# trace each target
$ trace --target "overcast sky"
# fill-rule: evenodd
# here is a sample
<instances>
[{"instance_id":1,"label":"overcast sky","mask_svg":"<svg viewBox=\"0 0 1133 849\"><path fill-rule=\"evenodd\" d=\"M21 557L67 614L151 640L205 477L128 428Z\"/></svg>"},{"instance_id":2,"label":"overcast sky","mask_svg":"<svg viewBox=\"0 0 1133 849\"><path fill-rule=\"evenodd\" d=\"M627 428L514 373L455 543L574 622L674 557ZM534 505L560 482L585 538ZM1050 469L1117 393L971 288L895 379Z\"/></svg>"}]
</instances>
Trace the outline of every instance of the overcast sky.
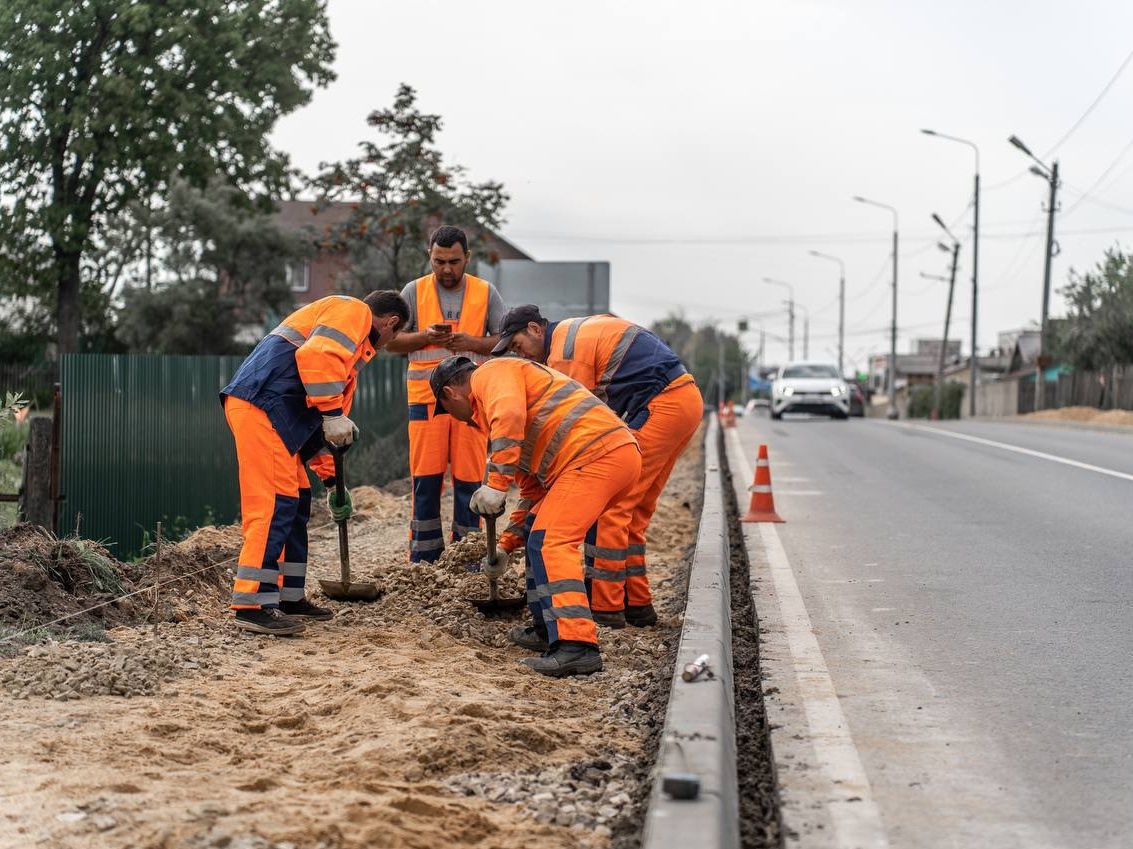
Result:
<instances>
[{"instance_id":1,"label":"overcast sky","mask_svg":"<svg viewBox=\"0 0 1133 849\"><path fill-rule=\"evenodd\" d=\"M421 109L444 116L440 145L448 161L466 166L474 180L502 180L512 196L502 233L538 260L610 260L613 310L645 324L676 310L695 322L753 317L746 347L757 348L759 323L766 329L768 361L786 358L785 289L760 282L765 276L793 283L796 301L810 310L810 356L833 360L836 352L838 266L807 255L810 249L836 255L847 264L846 365L863 368L868 354L889 349L892 217L885 211L850 201L861 194L899 210L898 350L941 334L947 285L919 275L946 273L948 257L934 246L940 232L929 216L936 211L963 242L952 323L969 350L971 305L971 197L975 160L970 147L921 135L922 126L969 139L980 147L982 180L979 325L980 350L994 346L997 332L1037 322L1041 309L1046 182L1028 173L1028 159L1005 140L1015 133L1045 162L1057 157L1064 178L1052 288L1063 286L1069 269L1090 269L1109 245L1133 246L1133 4L1126 0L950 0L784 0L780 2L574 2L570 3L329 0L339 79L279 126L274 141L305 169L354 154L370 109L388 106L402 81L417 89ZM795 356L802 357L803 313L799 309ZM1055 292L1051 314L1063 311Z\"/></svg>"}]
</instances>

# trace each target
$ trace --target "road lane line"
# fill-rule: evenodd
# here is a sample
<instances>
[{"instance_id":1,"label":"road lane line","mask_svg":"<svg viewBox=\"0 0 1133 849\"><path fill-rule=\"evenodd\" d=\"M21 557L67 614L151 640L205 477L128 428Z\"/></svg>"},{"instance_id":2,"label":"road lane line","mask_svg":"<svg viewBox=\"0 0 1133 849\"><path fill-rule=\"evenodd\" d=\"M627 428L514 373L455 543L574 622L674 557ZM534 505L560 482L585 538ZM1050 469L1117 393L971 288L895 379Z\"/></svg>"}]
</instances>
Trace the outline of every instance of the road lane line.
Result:
<instances>
[{"instance_id":1,"label":"road lane line","mask_svg":"<svg viewBox=\"0 0 1133 849\"><path fill-rule=\"evenodd\" d=\"M1001 449L1058 463L1124 480L1133 482L1133 475L1034 450L982 438L926 426L906 423L907 428Z\"/></svg>"},{"instance_id":2,"label":"road lane line","mask_svg":"<svg viewBox=\"0 0 1133 849\"><path fill-rule=\"evenodd\" d=\"M759 529L779 605L816 759L831 784L826 806L835 830L837 845L843 849L888 849L888 840L869 780L852 737L802 596L775 524L761 522ZM753 479L752 469L736 430L729 430L736 456L742 465L743 480Z\"/></svg>"}]
</instances>

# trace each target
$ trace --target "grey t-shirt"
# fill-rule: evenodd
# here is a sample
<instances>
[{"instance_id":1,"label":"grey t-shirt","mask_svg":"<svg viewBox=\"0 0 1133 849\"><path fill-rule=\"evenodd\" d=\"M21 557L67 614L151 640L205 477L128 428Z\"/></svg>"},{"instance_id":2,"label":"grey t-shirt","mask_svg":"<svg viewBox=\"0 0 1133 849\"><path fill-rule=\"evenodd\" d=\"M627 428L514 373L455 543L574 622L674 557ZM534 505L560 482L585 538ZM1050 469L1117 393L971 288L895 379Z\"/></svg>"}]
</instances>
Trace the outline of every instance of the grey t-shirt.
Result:
<instances>
[{"instance_id":1,"label":"grey t-shirt","mask_svg":"<svg viewBox=\"0 0 1133 849\"><path fill-rule=\"evenodd\" d=\"M460 284L451 291L435 284L438 294L443 315L446 321L459 322L463 301L466 279L462 278ZM493 284L489 283L489 299L487 313L487 336L499 333L506 308L501 296ZM417 280L407 284L400 293L409 306L409 320L404 330L411 332L417 332L416 293Z\"/></svg>"}]
</instances>

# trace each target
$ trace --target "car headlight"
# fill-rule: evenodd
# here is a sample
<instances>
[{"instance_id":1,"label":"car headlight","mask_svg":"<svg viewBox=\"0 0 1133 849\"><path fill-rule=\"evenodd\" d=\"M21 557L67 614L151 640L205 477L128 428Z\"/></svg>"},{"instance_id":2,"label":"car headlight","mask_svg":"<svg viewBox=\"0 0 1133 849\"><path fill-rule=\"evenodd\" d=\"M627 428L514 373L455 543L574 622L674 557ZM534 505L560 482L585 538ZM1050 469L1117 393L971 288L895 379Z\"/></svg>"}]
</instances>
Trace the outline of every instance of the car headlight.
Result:
<instances>
[{"instance_id":1,"label":"car headlight","mask_svg":"<svg viewBox=\"0 0 1133 849\"><path fill-rule=\"evenodd\" d=\"M842 386L836 386L832 387L830 391L832 395L836 397L842 395L846 393L846 388Z\"/></svg>"},{"instance_id":2,"label":"car headlight","mask_svg":"<svg viewBox=\"0 0 1133 849\"><path fill-rule=\"evenodd\" d=\"M794 392L794 388L791 386L787 386L782 389L782 396L787 397L793 396Z\"/></svg>"}]
</instances>

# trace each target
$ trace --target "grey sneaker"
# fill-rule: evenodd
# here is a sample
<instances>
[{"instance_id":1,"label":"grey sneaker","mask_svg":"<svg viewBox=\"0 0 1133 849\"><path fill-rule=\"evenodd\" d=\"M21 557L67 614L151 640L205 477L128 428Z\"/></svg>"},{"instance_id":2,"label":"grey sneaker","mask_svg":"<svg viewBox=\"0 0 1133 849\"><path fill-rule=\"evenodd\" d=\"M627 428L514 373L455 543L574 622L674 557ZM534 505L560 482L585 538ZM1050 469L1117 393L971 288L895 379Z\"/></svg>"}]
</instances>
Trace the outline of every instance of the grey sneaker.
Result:
<instances>
[{"instance_id":1,"label":"grey sneaker","mask_svg":"<svg viewBox=\"0 0 1133 849\"><path fill-rule=\"evenodd\" d=\"M547 635L546 631L535 626L516 625L508 630L507 637L513 644L530 650L543 652L548 650Z\"/></svg>"},{"instance_id":2,"label":"grey sneaker","mask_svg":"<svg viewBox=\"0 0 1133 849\"><path fill-rule=\"evenodd\" d=\"M302 633L305 629L304 623L297 619L284 615L282 611L277 608L264 608L260 609L241 609L236 611L235 618L235 623L238 628L252 632L280 636L290 636Z\"/></svg>"},{"instance_id":3,"label":"grey sneaker","mask_svg":"<svg viewBox=\"0 0 1133 849\"><path fill-rule=\"evenodd\" d=\"M563 677L573 675L586 675L601 671L603 667L601 656L598 647L590 644L571 641L559 641L552 650L537 658L526 658L521 662L537 672L552 677Z\"/></svg>"}]
</instances>

